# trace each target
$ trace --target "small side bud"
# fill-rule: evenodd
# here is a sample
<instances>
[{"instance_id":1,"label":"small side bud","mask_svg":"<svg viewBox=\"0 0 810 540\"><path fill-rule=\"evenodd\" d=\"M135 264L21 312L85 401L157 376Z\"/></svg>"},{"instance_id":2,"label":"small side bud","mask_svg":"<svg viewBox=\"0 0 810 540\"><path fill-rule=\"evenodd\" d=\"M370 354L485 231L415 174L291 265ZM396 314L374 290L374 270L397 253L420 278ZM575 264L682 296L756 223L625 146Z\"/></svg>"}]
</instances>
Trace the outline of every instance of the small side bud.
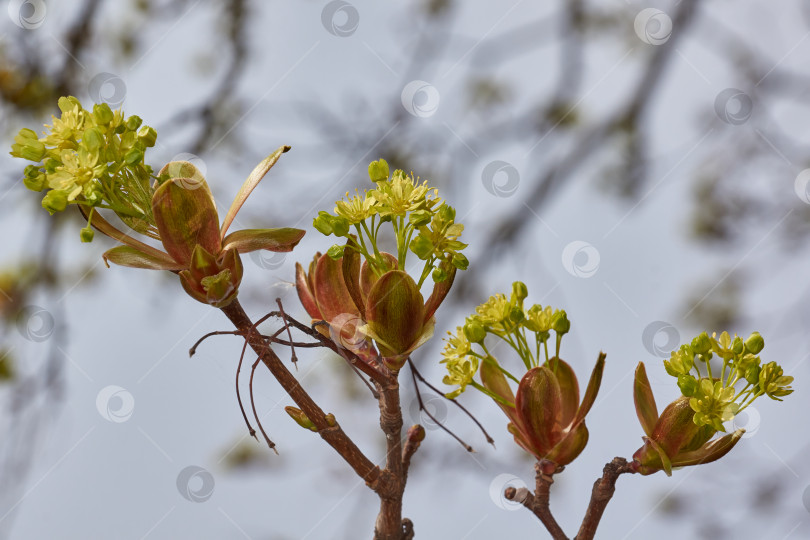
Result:
<instances>
[{"instance_id":1,"label":"small side bud","mask_svg":"<svg viewBox=\"0 0 810 540\"><path fill-rule=\"evenodd\" d=\"M381 160L370 162L368 169L368 173L372 182L379 182L388 180L390 172L389 165L384 159L379 159Z\"/></svg>"},{"instance_id":2,"label":"small side bud","mask_svg":"<svg viewBox=\"0 0 810 540\"><path fill-rule=\"evenodd\" d=\"M152 147L156 144L157 135L156 131L152 127L148 126L142 126L137 133L138 139L147 147Z\"/></svg>"},{"instance_id":3,"label":"small side bud","mask_svg":"<svg viewBox=\"0 0 810 540\"><path fill-rule=\"evenodd\" d=\"M465 255L461 253L454 253L452 259L452 265L456 268L460 270L466 270L469 266L469 262Z\"/></svg>"},{"instance_id":4,"label":"small side bud","mask_svg":"<svg viewBox=\"0 0 810 540\"><path fill-rule=\"evenodd\" d=\"M91 243L94 237L94 231L88 224L88 226L80 230L80 236L81 242L86 243Z\"/></svg>"},{"instance_id":5,"label":"small side bud","mask_svg":"<svg viewBox=\"0 0 810 540\"><path fill-rule=\"evenodd\" d=\"M93 105L93 117L97 124L103 125L104 124L109 124L113 120L114 116L113 112L110 107L107 103L101 103Z\"/></svg>"},{"instance_id":6,"label":"small side bud","mask_svg":"<svg viewBox=\"0 0 810 540\"><path fill-rule=\"evenodd\" d=\"M336 244L336 245L331 246L327 253L327 254L331 259L336 261L342 258L344 253L344 246Z\"/></svg>"},{"instance_id":7,"label":"small side bud","mask_svg":"<svg viewBox=\"0 0 810 540\"><path fill-rule=\"evenodd\" d=\"M705 354L711 350L711 341L707 333L703 332L692 340L692 348L695 354Z\"/></svg>"},{"instance_id":8,"label":"small side bud","mask_svg":"<svg viewBox=\"0 0 810 540\"><path fill-rule=\"evenodd\" d=\"M136 131L140 127L142 123L142 119L136 115L132 115L127 119L126 124L127 130L132 131Z\"/></svg>"},{"instance_id":9,"label":"small side bud","mask_svg":"<svg viewBox=\"0 0 810 540\"><path fill-rule=\"evenodd\" d=\"M554 317L552 323L552 329L559 335L563 335L567 333L570 329L570 321L568 320L566 312L564 310L560 310L554 314Z\"/></svg>"},{"instance_id":10,"label":"small side bud","mask_svg":"<svg viewBox=\"0 0 810 540\"><path fill-rule=\"evenodd\" d=\"M433 271L431 275L434 283L440 283L446 280L448 276L447 272L441 267L436 267Z\"/></svg>"},{"instance_id":11,"label":"small side bud","mask_svg":"<svg viewBox=\"0 0 810 540\"><path fill-rule=\"evenodd\" d=\"M755 355L759 354L764 348L764 340L759 332L753 332L745 341L744 345L746 350L747 351Z\"/></svg>"},{"instance_id":12,"label":"small side bud","mask_svg":"<svg viewBox=\"0 0 810 540\"><path fill-rule=\"evenodd\" d=\"M695 377L687 374L683 374L677 377L679 378L677 383L683 395L687 397L693 397L696 393L698 389L698 382Z\"/></svg>"},{"instance_id":13,"label":"small side bud","mask_svg":"<svg viewBox=\"0 0 810 540\"><path fill-rule=\"evenodd\" d=\"M528 295L528 289L525 283L518 281L514 281L512 288L512 294L516 297L519 302L522 302Z\"/></svg>"},{"instance_id":14,"label":"small side bud","mask_svg":"<svg viewBox=\"0 0 810 540\"><path fill-rule=\"evenodd\" d=\"M303 411L295 407L290 406L286 406L285 410L290 417L300 426L307 429L317 433L317 429L310 419L306 415ZM335 417L332 417L333 422Z\"/></svg>"},{"instance_id":15,"label":"small side bud","mask_svg":"<svg viewBox=\"0 0 810 540\"><path fill-rule=\"evenodd\" d=\"M33 191L42 191L46 186L46 176L40 172L39 168L33 165L30 165L25 168L23 184L29 189Z\"/></svg>"},{"instance_id":16,"label":"small side bud","mask_svg":"<svg viewBox=\"0 0 810 540\"><path fill-rule=\"evenodd\" d=\"M478 320L468 318L465 323L463 328L463 332L466 338L472 343L482 343L485 339L487 332Z\"/></svg>"},{"instance_id":17,"label":"small side bud","mask_svg":"<svg viewBox=\"0 0 810 540\"><path fill-rule=\"evenodd\" d=\"M424 427L418 424L415 424L408 429L406 437L408 441L411 441L419 443L425 439L426 433Z\"/></svg>"},{"instance_id":18,"label":"small side bud","mask_svg":"<svg viewBox=\"0 0 810 540\"><path fill-rule=\"evenodd\" d=\"M42 207L44 208L52 215L57 212L63 211L67 205L67 194L63 191L52 189L42 198Z\"/></svg>"}]
</instances>

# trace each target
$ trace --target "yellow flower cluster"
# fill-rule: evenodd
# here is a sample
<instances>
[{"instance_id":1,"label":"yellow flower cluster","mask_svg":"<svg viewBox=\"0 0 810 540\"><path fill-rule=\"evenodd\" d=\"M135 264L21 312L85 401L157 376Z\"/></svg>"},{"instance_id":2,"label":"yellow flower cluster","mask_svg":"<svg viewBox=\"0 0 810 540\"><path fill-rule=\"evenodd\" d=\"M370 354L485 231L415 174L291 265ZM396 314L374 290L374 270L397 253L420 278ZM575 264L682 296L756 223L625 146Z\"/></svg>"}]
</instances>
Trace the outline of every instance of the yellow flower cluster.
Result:
<instances>
[{"instance_id":1,"label":"yellow flower cluster","mask_svg":"<svg viewBox=\"0 0 810 540\"><path fill-rule=\"evenodd\" d=\"M785 376L781 367L775 361L762 365L759 353L764 349L764 340L758 332L754 332L745 340L738 336L731 337L727 332L710 336L704 332L672 353L670 358L664 361L665 370L678 380L678 385L683 395L689 398L690 407L695 412L693 420L696 424L709 426L718 431L724 431L723 422L727 422L763 394L777 401L793 392L790 386L794 377ZM715 355L723 360L719 373L713 373L711 360Z\"/></svg>"},{"instance_id":2,"label":"yellow flower cluster","mask_svg":"<svg viewBox=\"0 0 810 540\"><path fill-rule=\"evenodd\" d=\"M528 295L526 285L521 282L514 282L510 296L500 293L493 295L485 302L475 308L475 312L467 318L464 326L456 329L455 335L450 335L442 354L448 373L444 379L444 384L460 386L447 396L453 398L464 391L467 385L471 385L485 393L491 393L473 379L482 361L490 362L511 379L517 381L489 351L485 342L487 336L491 335L505 342L516 351L527 370L549 362L551 358L548 347L548 342L552 329L556 335L556 345L553 356L558 356L562 337L571 328L565 312L536 304L526 309L523 302ZM473 344L479 345L482 352L475 352Z\"/></svg>"},{"instance_id":3,"label":"yellow flower cluster","mask_svg":"<svg viewBox=\"0 0 810 540\"><path fill-rule=\"evenodd\" d=\"M62 116L52 118L52 124L44 126L49 129L40 139L32 129L22 129L15 138L11 154L35 163L25 168L24 184L30 189L37 191L47 191L42 201L42 206L52 214L64 210L68 204L79 204L89 207L108 208L116 212L131 228L156 238L154 219L150 208L152 169L144 163L144 155L147 148L154 146L157 135L153 128L144 125L138 116L125 117L121 110L114 111L105 103L94 105L92 111L85 110L75 97L63 97L57 102Z\"/></svg>"},{"instance_id":4,"label":"yellow flower cluster","mask_svg":"<svg viewBox=\"0 0 810 540\"><path fill-rule=\"evenodd\" d=\"M379 231L383 224L389 223L393 230L396 246L397 267L404 268L408 252L414 253L420 260L425 261L422 272L417 281L420 287L428 275L432 275L434 282L439 283L448 278L452 267L463 270L467 268L469 262L461 252L467 245L458 240L464 229L463 225L455 222L455 210L440 198L437 189L399 169L390 174L388 163L382 159L369 164L369 176L377 187L352 196L347 192L345 199L336 202L333 214L321 210L313 222L314 227L323 234L347 238L354 237L356 244L350 249L357 249L370 265L373 271L380 275L387 270L387 264L380 253L384 251L378 244ZM346 246L336 245L329 250L329 255L336 259L342 256Z\"/></svg>"}]
</instances>

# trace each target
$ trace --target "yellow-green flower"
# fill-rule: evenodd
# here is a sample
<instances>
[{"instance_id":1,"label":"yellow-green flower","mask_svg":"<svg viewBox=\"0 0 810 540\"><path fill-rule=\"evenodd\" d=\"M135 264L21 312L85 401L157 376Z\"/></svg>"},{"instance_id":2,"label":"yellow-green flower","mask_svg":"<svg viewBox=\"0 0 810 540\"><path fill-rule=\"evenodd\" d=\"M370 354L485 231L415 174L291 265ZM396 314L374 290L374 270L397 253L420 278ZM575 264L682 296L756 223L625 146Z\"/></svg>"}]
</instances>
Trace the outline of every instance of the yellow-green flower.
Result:
<instances>
[{"instance_id":1,"label":"yellow-green flower","mask_svg":"<svg viewBox=\"0 0 810 540\"><path fill-rule=\"evenodd\" d=\"M347 200L337 201L334 211L336 215L344 218L352 225L359 223L377 213L376 204L375 199L367 194L363 196L357 195L349 199L349 194L347 191L346 196Z\"/></svg>"},{"instance_id":2,"label":"yellow-green flower","mask_svg":"<svg viewBox=\"0 0 810 540\"><path fill-rule=\"evenodd\" d=\"M676 377L687 374L694 367L694 357L695 355L692 348L688 345L684 345L679 349L671 351L671 356L669 360L664 360L664 365L667 372L669 375Z\"/></svg>"},{"instance_id":3,"label":"yellow-green flower","mask_svg":"<svg viewBox=\"0 0 810 540\"><path fill-rule=\"evenodd\" d=\"M763 366L759 375L759 384L761 391L774 400L783 401L778 398L791 394L794 390L789 386L793 381L793 376L783 376L783 369L774 362L770 362Z\"/></svg>"},{"instance_id":4,"label":"yellow-green flower","mask_svg":"<svg viewBox=\"0 0 810 540\"><path fill-rule=\"evenodd\" d=\"M446 344L442 353L445 359L462 357L468 355L471 351L471 343L467 338L461 326L457 326L455 335L449 332L448 333L449 338L445 338Z\"/></svg>"},{"instance_id":5,"label":"yellow-green flower","mask_svg":"<svg viewBox=\"0 0 810 540\"><path fill-rule=\"evenodd\" d=\"M473 382L473 376L477 373L479 365L479 361L478 357L471 355L467 355L443 359L440 363L445 363L447 368L448 374L444 376L443 383L447 385L458 385L457 389L446 394L446 398L454 399L464 392L467 386Z\"/></svg>"},{"instance_id":6,"label":"yellow-green flower","mask_svg":"<svg viewBox=\"0 0 810 540\"><path fill-rule=\"evenodd\" d=\"M378 213L382 216L390 215L399 217L404 216L409 212L421 210L431 210L441 202L436 188L429 187L427 181L417 185L418 179L414 179L413 175L408 176L401 170L396 170L390 181L377 182L377 188L369 192L368 196L373 198L376 202Z\"/></svg>"},{"instance_id":7,"label":"yellow-green flower","mask_svg":"<svg viewBox=\"0 0 810 540\"><path fill-rule=\"evenodd\" d=\"M725 360L733 358L737 354L741 354L743 347L743 342L737 335L732 339L727 331L723 331L718 339L716 333L713 333L712 338L712 350L719 356Z\"/></svg>"},{"instance_id":8,"label":"yellow-green flower","mask_svg":"<svg viewBox=\"0 0 810 540\"><path fill-rule=\"evenodd\" d=\"M476 307L476 313L475 317L482 325L487 326L494 327L501 324L508 319L511 309L511 304L504 294L499 293L492 296L483 304Z\"/></svg>"},{"instance_id":9,"label":"yellow-green flower","mask_svg":"<svg viewBox=\"0 0 810 540\"><path fill-rule=\"evenodd\" d=\"M459 385L457 389L447 394L448 398L453 399L465 391L467 385L471 383L478 370L479 358L471 350L471 344L461 326L456 327L455 334L448 332L449 337L445 338L446 343L442 353L443 359L439 362L446 364L447 372L443 379L443 383L447 385Z\"/></svg>"},{"instance_id":10,"label":"yellow-green flower","mask_svg":"<svg viewBox=\"0 0 810 540\"><path fill-rule=\"evenodd\" d=\"M62 112L60 119L52 115L52 124L44 126L49 129L49 133L41 141L48 146L53 146L59 149L70 148L75 148L77 144L76 138L76 134L83 131L90 115L90 112L84 110L78 100L74 96L60 98L57 105Z\"/></svg>"},{"instance_id":11,"label":"yellow-green flower","mask_svg":"<svg viewBox=\"0 0 810 540\"><path fill-rule=\"evenodd\" d=\"M156 143L156 131L148 126L142 126L142 120L136 116L124 117L122 110L112 111L108 104L95 104L91 111L83 109L76 97L61 97L58 103L61 114L60 118L54 118L45 135L40 139L31 129L22 129L16 137L10 154L35 163L25 168L24 185L35 191L47 190L42 200L42 206L52 213L63 210L70 204L77 204L91 211L86 214L91 222L95 218L95 208L112 210L129 227L154 239L159 239L151 208L151 200L156 186L161 180L153 177L151 168L144 161L145 151ZM82 234L83 241L90 241L90 229L86 228Z\"/></svg>"},{"instance_id":12,"label":"yellow-green flower","mask_svg":"<svg viewBox=\"0 0 810 540\"><path fill-rule=\"evenodd\" d=\"M724 387L722 382L718 381L713 384L710 380L704 378L700 382L695 397L690 398L689 402L690 406L695 413L693 420L696 425L709 425L717 431L725 431L722 423L732 419L739 409L739 405L734 403L735 391L734 387Z\"/></svg>"},{"instance_id":13,"label":"yellow-green flower","mask_svg":"<svg viewBox=\"0 0 810 540\"><path fill-rule=\"evenodd\" d=\"M105 174L107 169L106 163L99 164L99 152L92 152L83 147L77 151L71 150L63 150L60 156L62 165L56 167L56 172L47 176L48 182L48 187L66 192L68 200L72 201L85 190L89 183ZM88 195L93 192L88 189Z\"/></svg>"},{"instance_id":14,"label":"yellow-green flower","mask_svg":"<svg viewBox=\"0 0 810 540\"><path fill-rule=\"evenodd\" d=\"M406 259L410 251L425 262L420 272L412 277L420 289L429 275L436 284L452 280L456 270L465 270L469 263L461 251L466 245L458 240L464 226L454 222L455 210L442 202L436 189L398 169L389 179L389 167L384 159L369 163L369 178L376 184L376 188L351 197L348 192L345 199L335 203L334 214L320 210L312 225L322 234L345 238L368 264L371 271L378 277L390 270L379 254L389 250L378 244L383 226L391 228L397 249L391 251L399 268L407 268ZM349 244L335 244L326 252L335 260L340 258ZM35 183L37 179L30 179L29 183Z\"/></svg>"},{"instance_id":15,"label":"yellow-green flower","mask_svg":"<svg viewBox=\"0 0 810 540\"><path fill-rule=\"evenodd\" d=\"M526 313L526 319L524 322L524 326L529 330L535 332L548 332L551 328L554 313L551 306L547 306L544 308L538 304L534 304Z\"/></svg>"},{"instance_id":16,"label":"yellow-green flower","mask_svg":"<svg viewBox=\"0 0 810 540\"><path fill-rule=\"evenodd\" d=\"M468 265L466 257L459 252L468 245L459 241L458 237L462 234L464 227L461 223L455 223L455 209L443 203L430 218L429 222L418 226L419 234L411 243L410 248L420 259L425 260L434 257L443 260L459 269L466 269Z\"/></svg>"}]
</instances>

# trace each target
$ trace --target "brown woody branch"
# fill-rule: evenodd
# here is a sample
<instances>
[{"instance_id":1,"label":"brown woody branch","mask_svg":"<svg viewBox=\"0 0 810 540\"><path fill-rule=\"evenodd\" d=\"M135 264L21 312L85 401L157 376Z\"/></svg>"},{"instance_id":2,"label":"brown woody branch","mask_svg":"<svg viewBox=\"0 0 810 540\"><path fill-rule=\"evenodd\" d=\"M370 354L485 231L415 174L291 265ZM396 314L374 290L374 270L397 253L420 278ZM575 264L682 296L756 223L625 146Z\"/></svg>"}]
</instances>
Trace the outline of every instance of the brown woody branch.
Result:
<instances>
[{"instance_id":1,"label":"brown woody branch","mask_svg":"<svg viewBox=\"0 0 810 540\"><path fill-rule=\"evenodd\" d=\"M221 310L248 341L250 346L296 404L313 423L322 439L335 449L352 468L374 490L380 489L381 471L375 464L371 462L345 433L339 425L330 425L323 410L318 406L285 366L263 338L257 332L253 331L254 325L241 306L238 300L235 300Z\"/></svg>"},{"instance_id":2,"label":"brown woody branch","mask_svg":"<svg viewBox=\"0 0 810 540\"><path fill-rule=\"evenodd\" d=\"M592 540L607 505L611 499L615 491L615 485L618 478L621 474L632 472L628 463L624 458L616 457L611 462L606 464L603 470L603 476L594 483L590 502L580 528L574 540Z\"/></svg>"},{"instance_id":3,"label":"brown woody branch","mask_svg":"<svg viewBox=\"0 0 810 540\"><path fill-rule=\"evenodd\" d=\"M375 540L401 540L403 535L402 512L402 502L405 485L405 470L403 461L402 438L402 432L403 422L400 403L399 388L396 373L387 376L387 381L383 384L377 383L377 389L380 395L379 403L380 411L380 425L386 439L386 467L384 472L387 476L387 489L378 491L380 498L380 509L375 526Z\"/></svg>"},{"instance_id":4,"label":"brown woody branch","mask_svg":"<svg viewBox=\"0 0 810 540\"><path fill-rule=\"evenodd\" d=\"M554 540L569 540L551 513L549 503L550 487L553 482L553 474L560 472L564 469L546 460L542 460L535 463L536 479L535 494L530 493L526 488L517 489L512 487L506 489L504 494L507 499L522 503L528 509L533 512L544 525Z\"/></svg>"},{"instance_id":5,"label":"brown woody branch","mask_svg":"<svg viewBox=\"0 0 810 540\"><path fill-rule=\"evenodd\" d=\"M380 416L380 425L386 437L386 467L382 470L368 459L334 421L330 422L323 411L312 399L272 350L266 336L260 334L237 300L221 309L258 356L260 361L264 363L295 403L314 425L319 435L339 453L342 457L380 498L381 505L374 532L374 540L408 540L413 538L413 524L409 519L402 519L402 501L407 475L407 468L423 437L410 433L404 449L402 442L402 418L397 373L373 367L350 353L353 358L343 357L373 379L379 396ZM288 317L282 312L278 314L289 324L315 338L324 345L339 353L345 353L317 332Z\"/></svg>"}]
</instances>

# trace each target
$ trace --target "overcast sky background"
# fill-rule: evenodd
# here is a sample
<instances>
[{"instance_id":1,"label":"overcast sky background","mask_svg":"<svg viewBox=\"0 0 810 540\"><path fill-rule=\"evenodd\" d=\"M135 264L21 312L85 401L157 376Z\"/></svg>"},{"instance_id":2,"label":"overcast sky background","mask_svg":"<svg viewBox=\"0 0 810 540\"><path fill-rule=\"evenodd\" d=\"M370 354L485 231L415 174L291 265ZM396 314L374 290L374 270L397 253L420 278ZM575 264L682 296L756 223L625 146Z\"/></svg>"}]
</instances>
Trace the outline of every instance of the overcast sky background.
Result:
<instances>
[{"instance_id":1,"label":"overcast sky background","mask_svg":"<svg viewBox=\"0 0 810 540\"><path fill-rule=\"evenodd\" d=\"M520 205L523 175L512 197L494 197L485 187L480 173L494 158L510 163L518 173L533 169L537 155L563 151L539 140L464 164L479 172L461 186L430 178L457 209L472 265L491 256L491 247L477 243L498 216L522 210L532 230L488 272L489 294L509 291L513 279L528 283L529 301L566 309L573 324L562 351L584 385L600 350L607 352L607 366L597 402L587 419L591 442L580 457L555 479L550 506L564 529L572 535L581 521L593 482L614 455L630 458L642 440L632 401L632 372L644 360L660 409L680 394L642 338L644 329L662 320L685 342L702 330L687 324L687 298L696 282L730 273L757 278L742 300L743 326L726 329L744 336L757 329L766 337L765 361L777 359L796 380L794 393L781 404L762 398L749 416L749 435L720 463L647 477L623 475L598 531L601 539L695 538L695 523L713 519L733 526L734 538L798 539L810 535L810 517L803 501L810 470L794 458L807 444L808 321L781 315L807 292L808 250L781 242L784 213L750 233L751 242L722 249L703 248L688 237L691 185L687 174L703 156L700 147L714 128L709 121L717 94L740 83L704 42L687 38L680 43L672 70L654 104L649 183L640 201L629 202L607 195L597 186L604 169L588 163L539 215ZM265 370L256 371L256 406L281 456L248 439L232 385L241 342L229 336L208 340L190 360L187 349L205 332L230 329L222 314L186 297L172 276L118 267L104 268L99 255L114 244L99 235L91 245L79 244L78 225L59 234L63 262L97 261L94 280L63 287L59 295L35 299L47 311L61 310L68 338L59 347L66 363L65 392L33 452L35 463L26 484L0 507L0 536L11 538L99 538L122 539L221 538L288 539L369 538L378 508L377 499L319 437L295 426L282 408L292 403ZM366 165L377 156L372 146L347 157L324 153L295 107L308 100L336 110L354 110L363 96L375 95L376 103L359 106L366 120L403 99L400 77L413 29L404 24L414 5L382 6L370 1L353 0L350 7L359 17L357 28L345 37L333 35L321 20L327 2L270 2L251 6L249 73L240 89L249 109L233 123L247 157L223 150L200 156L222 215L254 163L283 143L292 146L252 196L239 220L242 227L298 226L309 230L303 242L277 267L263 268L248 256L240 299L254 319L275 308L276 296L298 318L307 319L291 285L295 260L307 263L316 250L327 250L332 242L311 228L311 219L350 189L368 187ZM414 521L417 538L495 539L509 534L546 537L535 516L501 499L507 482L533 483L532 462L511 441L503 414L482 395L470 390L460 398L495 437L497 450L489 446L467 418L440 400L430 400L438 415L478 451L470 455L445 434L428 425L428 437L414 459L402 513ZM88 82L98 73L111 73L125 83L124 110L158 129L159 145L148 159L155 167L188 150L182 126L164 137L161 130L175 111L208 95L217 72L217 11L207 2L189 2L178 17L141 27L154 46L134 61L120 62L100 48L84 64ZM471 2L457 8L455 57L426 80L439 98L434 113L419 119L432 135L462 140L481 120L457 114L464 106L464 69L476 71L474 49L553 8L519 1L513 3ZM778 9L764 3L717 1L700 7L762 48L781 65L805 70L810 48L806 22L798 21L793 4ZM344 428L374 460L384 457L376 402L367 397L346 401L347 370L335 356L300 350L299 378L326 411L335 413ZM633 17L627 19L627 34L588 49L583 114L598 117L612 111L628 78L638 77L637 53L650 46L633 33ZM19 184L2 196L6 230L0 263L10 265L26 257L30 237L15 232L43 227L37 196ZM551 86L543 68L556 60L553 43L496 67L497 75L514 83L514 109ZM60 55L60 33L76 14L70 5L49 2L42 26L22 31L0 12L0 34L5 42L25 31L43 33L42 44ZM436 338L413 357L432 382L441 381L440 338L476 306L473 302L439 310ZM751 511L752 479L786 474L787 501L765 518ZM793 176L770 177L767 170L753 171L744 188L793 193L795 176L808 165L796 164ZM807 146L810 110L771 110L780 126ZM206 470L191 481L194 492L213 479L213 490L203 502L188 501L178 490L178 479L190 465ZM675 519L661 511L669 494L702 501L698 511ZM229 456L247 444L254 445L263 464L244 469L228 468ZM408 373L402 372L405 425L420 422ZM111 34L121 25L126 3L107 2L102 18ZM16 339L18 357L35 362L49 344ZM0 152L0 172L18 175L23 163ZM588 243L574 258L563 254L574 241ZM20 128L3 121L6 136ZM651 6L633 3L635 13Z\"/></svg>"}]
</instances>

